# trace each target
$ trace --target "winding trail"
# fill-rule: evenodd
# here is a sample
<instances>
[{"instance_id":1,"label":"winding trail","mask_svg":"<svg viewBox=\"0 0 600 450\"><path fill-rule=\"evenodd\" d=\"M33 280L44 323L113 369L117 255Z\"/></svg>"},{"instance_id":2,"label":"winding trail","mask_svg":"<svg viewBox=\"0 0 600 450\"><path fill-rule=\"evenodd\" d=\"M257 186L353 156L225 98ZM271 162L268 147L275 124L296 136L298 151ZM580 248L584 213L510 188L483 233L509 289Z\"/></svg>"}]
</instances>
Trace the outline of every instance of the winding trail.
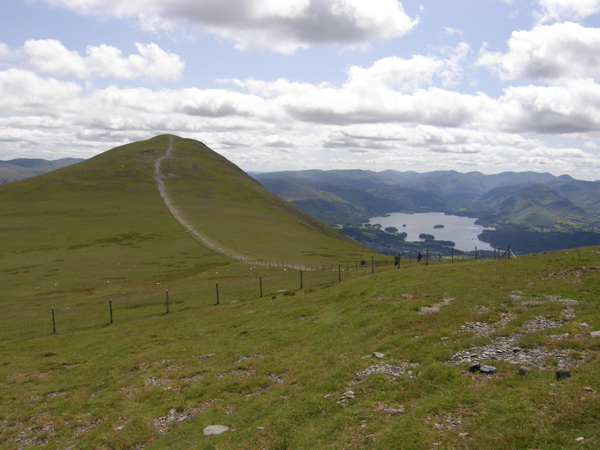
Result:
<instances>
[{"instance_id":1,"label":"winding trail","mask_svg":"<svg viewBox=\"0 0 600 450\"><path fill-rule=\"evenodd\" d=\"M157 182L159 194L170 213L179 224L186 230L191 233L201 241L208 248L222 255L239 261L248 262L249 260L244 256L223 248L196 230L184 217L180 210L175 207L172 200L168 194L164 182L164 178L160 168L161 163L163 159L167 159L171 157L174 143L174 138L170 137L168 150L162 157L158 158L155 164L155 168L154 177Z\"/></svg>"}]
</instances>

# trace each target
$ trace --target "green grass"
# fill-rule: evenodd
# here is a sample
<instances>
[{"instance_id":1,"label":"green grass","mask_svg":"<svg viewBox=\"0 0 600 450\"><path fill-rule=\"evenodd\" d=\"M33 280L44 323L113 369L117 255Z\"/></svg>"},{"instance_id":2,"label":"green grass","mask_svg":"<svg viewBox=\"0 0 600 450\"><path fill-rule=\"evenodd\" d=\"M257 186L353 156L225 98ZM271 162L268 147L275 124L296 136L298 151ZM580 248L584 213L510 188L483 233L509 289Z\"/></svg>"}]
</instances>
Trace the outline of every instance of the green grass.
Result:
<instances>
[{"instance_id":1,"label":"green grass","mask_svg":"<svg viewBox=\"0 0 600 450\"><path fill-rule=\"evenodd\" d=\"M599 340L589 336L589 330L600 329L598 310L600 248L587 248L503 261L481 261L409 266L351 278L342 283L237 303L186 310L106 327L1 343L0 377L3 402L0 409L1 448L17 448L19 434L48 440L45 448L131 448L141 445L151 448L391 448L597 448L600 406L597 378L600 373ZM468 367L445 364L452 354L515 332L524 333L526 321L539 316L558 318L566 306L547 300L546 294L579 301L572 308L576 318L560 329L539 331L523 337L522 348L571 348L578 359L572 378L556 383L553 371L534 368L528 376L517 376L518 367L502 361L490 361L499 371L493 377L463 373ZM371 352L385 353L385 364L411 364L412 377L377 374L358 379L355 374L379 362ZM485 338L457 332L465 322L497 323L505 312L517 317L503 329ZM204 410L186 421L170 423L160 435L153 423L173 410L181 411ZM235 430L213 438L204 436L201 429L212 424L223 424ZM419 315L420 308L437 304L445 298L454 299L435 314ZM349 388L357 394L354 399L338 403ZM388 415L382 410L404 408L404 414ZM551 335L571 333L562 341L552 340ZM522 301L534 299L544 302L525 306Z\"/></svg>"},{"instance_id":2,"label":"green grass","mask_svg":"<svg viewBox=\"0 0 600 450\"><path fill-rule=\"evenodd\" d=\"M600 420L600 340L589 333L600 329L600 248L591 247L520 257L516 260L488 260L402 264L401 268L384 267L379 272L345 273L343 282L230 302L225 291L222 304L193 302L201 286L240 286L260 275L267 280L282 274L284 268L235 263L203 247L173 220L158 197L152 176L154 160L164 153L167 136L113 150L81 165L0 187L5 212L0 219L4 242L0 256L3 321L12 314L27 314L35 326L48 327L48 315L37 324L38 312L54 307L67 318L105 307L109 298L130 306L116 311L121 319L108 326L106 317L92 327L71 327L29 339L18 336L0 341L0 449L36 448L167 449L232 449L236 448L295 449L483 448L488 449L599 448ZM216 234L210 236L257 259L276 259L313 264L334 264L369 257L369 253L329 232L306 231L318 227L295 210L277 207L277 199L261 196L262 190L232 167L211 161L218 158L188 141L178 140L167 185L177 203L197 226ZM468 373L468 365L448 365L452 355L515 333L524 334L518 344L523 350L568 350L575 362L570 379L555 381L556 358L548 357L544 368L532 367L528 376L517 376L518 366L505 361L488 360L499 369L495 376ZM466 323L498 324L508 313L512 319L486 337L460 331ZM526 333L528 322L540 318L566 321L562 327ZM402 368L401 377L382 374L356 376L378 363ZM203 436L203 428L215 424L227 425L232 430L219 436ZM223 212L249 219L222 221L222 227L209 227ZM217 186L203 185L197 174L206 168ZM171 313L164 315L164 294L168 288L173 301ZM421 315L422 308L439 306L439 311ZM341 399L349 389L355 392L354 399ZM384 409L402 409L404 414L387 414ZM373 351L385 354L383 361L373 357ZM200 191L215 201L201 200ZM271 239L259 237L266 228Z\"/></svg>"}]
</instances>

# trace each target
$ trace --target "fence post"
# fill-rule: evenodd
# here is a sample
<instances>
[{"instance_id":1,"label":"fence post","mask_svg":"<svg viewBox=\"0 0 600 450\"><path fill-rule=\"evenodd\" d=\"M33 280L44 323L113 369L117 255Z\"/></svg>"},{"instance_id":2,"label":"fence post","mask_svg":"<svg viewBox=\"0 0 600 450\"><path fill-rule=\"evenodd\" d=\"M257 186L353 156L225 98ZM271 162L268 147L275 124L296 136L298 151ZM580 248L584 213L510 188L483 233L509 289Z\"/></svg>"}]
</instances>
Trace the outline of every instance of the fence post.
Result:
<instances>
[{"instance_id":1,"label":"fence post","mask_svg":"<svg viewBox=\"0 0 600 450\"><path fill-rule=\"evenodd\" d=\"M479 259L478 258L478 250L476 245L475 247L475 260Z\"/></svg>"},{"instance_id":2,"label":"fence post","mask_svg":"<svg viewBox=\"0 0 600 450\"><path fill-rule=\"evenodd\" d=\"M169 311L169 294L167 289L166 294L166 312L168 315Z\"/></svg>"},{"instance_id":3,"label":"fence post","mask_svg":"<svg viewBox=\"0 0 600 450\"><path fill-rule=\"evenodd\" d=\"M56 333L56 329L55 314L55 310L53 306L52 309L52 318L53 328L53 332Z\"/></svg>"},{"instance_id":4,"label":"fence post","mask_svg":"<svg viewBox=\"0 0 600 450\"><path fill-rule=\"evenodd\" d=\"M219 285L220 284L216 283L216 297L217 301L216 305L219 305Z\"/></svg>"},{"instance_id":5,"label":"fence post","mask_svg":"<svg viewBox=\"0 0 600 450\"><path fill-rule=\"evenodd\" d=\"M398 267L396 268L400 269L401 257L400 253L398 253L399 254L398 263Z\"/></svg>"},{"instance_id":6,"label":"fence post","mask_svg":"<svg viewBox=\"0 0 600 450\"><path fill-rule=\"evenodd\" d=\"M264 297L263 296L262 281L262 277L259 277L260 293L260 298Z\"/></svg>"},{"instance_id":7,"label":"fence post","mask_svg":"<svg viewBox=\"0 0 600 450\"><path fill-rule=\"evenodd\" d=\"M429 252L430 251L426 250L426 266L428 265L429 257Z\"/></svg>"},{"instance_id":8,"label":"fence post","mask_svg":"<svg viewBox=\"0 0 600 450\"><path fill-rule=\"evenodd\" d=\"M510 250L510 245L508 245L507 252L507 257L508 259L512 258L510 256L511 251Z\"/></svg>"},{"instance_id":9,"label":"fence post","mask_svg":"<svg viewBox=\"0 0 600 450\"><path fill-rule=\"evenodd\" d=\"M300 270L300 289L303 289L303 272L304 271Z\"/></svg>"},{"instance_id":10,"label":"fence post","mask_svg":"<svg viewBox=\"0 0 600 450\"><path fill-rule=\"evenodd\" d=\"M452 249L451 263L453 263L454 257L454 246Z\"/></svg>"},{"instance_id":11,"label":"fence post","mask_svg":"<svg viewBox=\"0 0 600 450\"><path fill-rule=\"evenodd\" d=\"M374 258L372 255L372 273L374 273Z\"/></svg>"},{"instance_id":12,"label":"fence post","mask_svg":"<svg viewBox=\"0 0 600 450\"><path fill-rule=\"evenodd\" d=\"M110 324L113 324L113 312L112 303L112 299L109 300L110 317Z\"/></svg>"},{"instance_id":13,"label":"fence post","mask_svg":"<svg viewBox=\"0 0 600 450\"><path fill-rule=\"evenodd\" d=\"M339 265L338 268L338 277L340 283L341 281L341 265Z\"/></svg>"}]
</instances>

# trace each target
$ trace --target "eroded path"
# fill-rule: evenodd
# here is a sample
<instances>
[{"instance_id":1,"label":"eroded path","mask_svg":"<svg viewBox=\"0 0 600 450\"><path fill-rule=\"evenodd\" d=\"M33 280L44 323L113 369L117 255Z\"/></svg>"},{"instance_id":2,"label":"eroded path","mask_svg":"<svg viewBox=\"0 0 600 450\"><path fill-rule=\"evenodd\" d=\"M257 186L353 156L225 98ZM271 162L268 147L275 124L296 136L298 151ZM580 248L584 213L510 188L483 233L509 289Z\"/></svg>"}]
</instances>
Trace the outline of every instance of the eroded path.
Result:
<instances>
[{"instance_id":1,"label":"eroded path","mask_svg":"<svg viewBox=\"0 0 600 450\"><path fill-rule=\"evenodd\" d=\"M196 230L184 216L181 211L174 206L172 199L168 195L164 181L164 177L160 169L160 166L163 159L167 159L171 157L174 143L174 138L170 136L169 147L166 153L155 162L155 172L154 176L158 186L159 193L166 207L177 222L185 229L201 241L205 246L218 253L224 256L247 262L247 258L241 255L224 248Z\"/></svg>"}]
</instances>

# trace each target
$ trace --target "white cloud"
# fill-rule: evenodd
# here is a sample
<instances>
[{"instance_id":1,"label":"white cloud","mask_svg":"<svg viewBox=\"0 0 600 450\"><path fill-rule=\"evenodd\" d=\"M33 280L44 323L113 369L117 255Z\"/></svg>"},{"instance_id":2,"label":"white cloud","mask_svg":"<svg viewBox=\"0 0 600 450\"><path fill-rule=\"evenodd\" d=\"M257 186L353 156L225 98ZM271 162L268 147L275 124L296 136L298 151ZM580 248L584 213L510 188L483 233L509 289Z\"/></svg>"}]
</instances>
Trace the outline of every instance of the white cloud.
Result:
<instances>
[{"instance_id":1,"label":"white cloud","mask_svg":"<svg viewBox=\"0 0 600 450\"><path fill-rule=\"evenodd\" d=\"M587 28L575 23L563 23L546 26L539 26L530 31L519 31L513 32L508 42L509 51L505 54L498 52L488 52L484 46L480 53L480 57L476 64L490 68L505 80L524 79L546 82L550 82L576 78L600 78L600 28Z\"/></svg>"},{"instance_id":2,"label":"white cloud","mask_svg":"<svg viewBox=\"0 0 600 450\"><path fill-rule=\"evenodd\" d=\"M505 90L505 94L499 101L495 122L499 124L500 128L514 132L549 134L597 133L600 128L600 86L588 78L587 80L575 80L562 86L531 86L511 87Z\"/></svg>"},{"instance_id":3,"label":"white cloud","mask_svg":"<svg viewBox=\"0 0 600 450\"><path fill-rule=\"evenodd\" d=\"M122 19L137 18L144 28L174 30L182 24L232 40L239 50L266 49L289 54L300 48L305 48L317 45L327 45L357 47L368 45L374 41L402 36L410 31L417 23L417 19L410 18L396 0L221 0L217 2L212 0L155 0L151 2L139 0L43 0L52 5L65 7L83 14L93 14Z\"/></svg>"},{"instance_id":4,"label":"white cloud","mask_svg":"<svg viewBox=\"0 0 600 450\"><path fill-rule=\"evenodd\" d=\"M96 76L104 78L129 79L142 78L172 80L180 78L184 68L184 64L177 55L166 52L155 44L144 44L135 43L138 53L124 58L120 49L105 45L96 47L88 46L86 50L87 57L82 57L75 51L70 51L57 40L49 39L47 40L28 40L18 52L21 57L25 59L24 67L35 72L60 77L72 76L81 79L90 79Z\"/></svg>"},{"instance_id":5,"label":"white cloud","mask_svg":"<svg viewBox=\"0 0 600 450\"><path fill-rule=\"evenodd\" d=\"M600 12L600 0L538 0L541 7L541 11L537 13L538 17L540 23L553 22L558 22L566 20L573 20L578 21Z\"/></svg>"},{"instance_id":6,"label":"white cloud","mask_svg":"<svg viewBox=\"0 0 600 450\"><path fill-rule=\"evenodd\" d=\"M58 104L64 107L79 95L82 89L78 84L61 82L55 79L45 79L27 71L12 68L5 71L0 71L0 111L7 113L32 113L36 114L43 113L51 116L57 114L61 110L56 108Z\"/></svg>"},{"instance_id":7,"label":"white cloud","mask_svg":"<svg viewBox=\"0 0 600 450\"><path fill-rule=\"evenodd\" d=\"M84 88L85 82L75 83L46 78L29 71L14 68L0 72L0 134L5 154L42 146L49 151L69 152L80 156L84 150L90 155L126 142L147 138L160 133L171 133L201 140L237 163L249 164L253 169L313 168L362 166L379 170L389 166L402 170L398 164L413 164L426 170L446 167L503 170L537 168L546 163L545 170L568 172L567 168L597 167L599 158L588 144L589 150L555 148L538 138L528 138L524 135L578 134L589 141L600 137L600 86L590 79L554 86L524 86L508 88L500 98L493 99L483 94L469 95L425 85L446 67L445 60L413 56L410 60L383 59L366 68L352 67L343 86L292 82L284 79L269 82L258 80L232 80L236 88L208 89L122 88L111 86L102 89ZM334 162L339 159L346 161L346 166Z\"/></svg>"},{"instance_id":8,"label":"white cloud","mask_svg":"<svg viewBox=\"0 0 600 450\"><path fill-rule=\"evenodd\" d=\"M11 52L7 44L0 42L0 59L4 59L9 57L11 54Z\"/></svg>"}]
</instances>

